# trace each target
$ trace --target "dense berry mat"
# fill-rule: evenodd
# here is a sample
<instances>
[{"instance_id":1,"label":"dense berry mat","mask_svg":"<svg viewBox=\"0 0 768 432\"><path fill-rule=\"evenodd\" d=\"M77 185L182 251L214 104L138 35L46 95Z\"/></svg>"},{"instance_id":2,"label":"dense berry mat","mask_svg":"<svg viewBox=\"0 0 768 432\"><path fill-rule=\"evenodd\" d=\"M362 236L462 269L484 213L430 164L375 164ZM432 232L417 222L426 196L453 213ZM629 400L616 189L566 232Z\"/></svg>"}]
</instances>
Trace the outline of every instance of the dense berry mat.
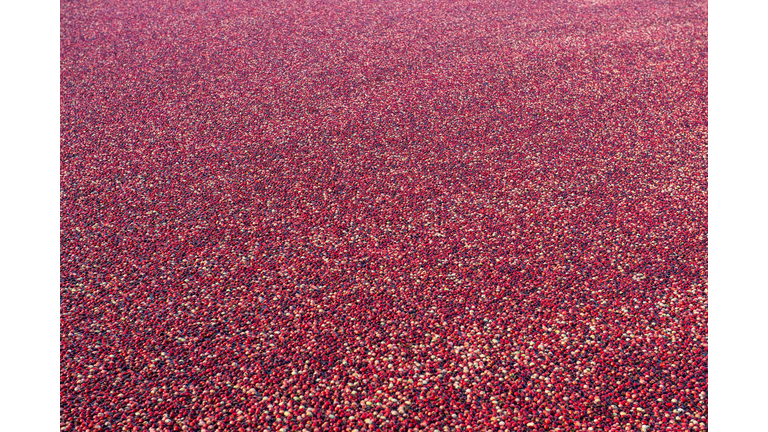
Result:
<instances>
[{"instance_id":1,"label":"dense berry mat","mask_svg":"<svg viewBox=\"0 0 768 432\"><path fill-rule=\"evenodd\" d=\"M240 1L65 1L61 5L61 428L67 431L270 431L285 430L694 431L707 429L707 8L706 1L595 0L511 1Z\"/></svg>"}]
</instances>

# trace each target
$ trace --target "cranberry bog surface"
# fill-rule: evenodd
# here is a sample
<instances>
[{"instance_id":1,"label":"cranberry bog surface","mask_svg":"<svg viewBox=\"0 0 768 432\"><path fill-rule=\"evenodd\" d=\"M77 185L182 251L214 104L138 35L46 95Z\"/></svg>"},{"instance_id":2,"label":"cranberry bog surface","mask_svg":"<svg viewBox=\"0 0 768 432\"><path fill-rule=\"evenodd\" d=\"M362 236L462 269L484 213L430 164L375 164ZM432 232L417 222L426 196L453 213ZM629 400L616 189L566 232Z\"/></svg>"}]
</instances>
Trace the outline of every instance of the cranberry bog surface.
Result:
<instances>
[{"instance_id":1,"label":"cranberry bog surface","mask_svg":"<svg viewBox=\"0 0 768 432\"><path fill-rule=\"evenodd\" d=\"M706 431L707 425L707 4L702 1L609 0L495 1L270 1L62 1L61 6L61 429L67 431Z\"/></svg>"}]
</instances>

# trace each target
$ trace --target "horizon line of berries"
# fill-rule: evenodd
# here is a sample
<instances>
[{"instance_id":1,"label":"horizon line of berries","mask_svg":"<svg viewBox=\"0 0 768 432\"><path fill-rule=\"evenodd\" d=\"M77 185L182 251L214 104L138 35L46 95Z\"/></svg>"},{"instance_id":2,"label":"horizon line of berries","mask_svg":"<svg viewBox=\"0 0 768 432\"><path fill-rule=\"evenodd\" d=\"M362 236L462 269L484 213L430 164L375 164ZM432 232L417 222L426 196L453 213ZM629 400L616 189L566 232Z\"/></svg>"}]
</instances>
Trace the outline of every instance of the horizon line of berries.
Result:
<instances>
[{"instance_id":1,"label":"horizon line of berries","mask_svg":"<svg viewBox=\"0 0 768 432\"><path fill-rule=\"evenodd\" d=\"M61 4L61 429L67 431L488 431L707 431L707 4L693 1L558 0L552 1L249 1L192 0L180 2L91 0Z\"/></svg>"}]
</instances>

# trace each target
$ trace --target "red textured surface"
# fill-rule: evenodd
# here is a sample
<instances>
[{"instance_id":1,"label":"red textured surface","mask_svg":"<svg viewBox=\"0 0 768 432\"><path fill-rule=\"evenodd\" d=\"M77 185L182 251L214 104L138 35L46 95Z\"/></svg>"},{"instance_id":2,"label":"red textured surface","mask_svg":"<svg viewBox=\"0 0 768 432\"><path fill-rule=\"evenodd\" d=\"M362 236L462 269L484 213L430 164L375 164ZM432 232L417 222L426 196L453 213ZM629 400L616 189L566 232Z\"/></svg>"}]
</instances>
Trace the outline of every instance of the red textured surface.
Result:
<instances>
[{"instance_id":1,"label":"red textured surface","mask_svg":"<svg viewBox=\"0 0 768 432\"><path fill-rule=\"evenodd\" d=\"M707 3L684 1L330 1L62 1L61 17L61 427L66 431L485 430L534 431L707 430Z\"/></svg>"}]
</instances>

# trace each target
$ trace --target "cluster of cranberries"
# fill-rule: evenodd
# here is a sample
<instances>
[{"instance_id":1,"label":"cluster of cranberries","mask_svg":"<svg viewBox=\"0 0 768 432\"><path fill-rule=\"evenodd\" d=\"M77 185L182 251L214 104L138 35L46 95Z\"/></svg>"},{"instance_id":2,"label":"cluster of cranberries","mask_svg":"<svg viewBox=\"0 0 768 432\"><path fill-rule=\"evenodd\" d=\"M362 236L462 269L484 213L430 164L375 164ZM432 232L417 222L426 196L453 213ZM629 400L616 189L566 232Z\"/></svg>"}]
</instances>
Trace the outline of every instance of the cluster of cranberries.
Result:
<instances>
[{"instance_id":1,"label":"cluster of cranberries","mask_svg":"<svg viewBox=\"0 0 768 432\"><path fill-rule=\"evenodd\" d=\"M707 3L691 0L424 0L182 0L76 0L61 4L61 429L68 431L704 431L707 427Z\"/></svg>"}]
</instances>

